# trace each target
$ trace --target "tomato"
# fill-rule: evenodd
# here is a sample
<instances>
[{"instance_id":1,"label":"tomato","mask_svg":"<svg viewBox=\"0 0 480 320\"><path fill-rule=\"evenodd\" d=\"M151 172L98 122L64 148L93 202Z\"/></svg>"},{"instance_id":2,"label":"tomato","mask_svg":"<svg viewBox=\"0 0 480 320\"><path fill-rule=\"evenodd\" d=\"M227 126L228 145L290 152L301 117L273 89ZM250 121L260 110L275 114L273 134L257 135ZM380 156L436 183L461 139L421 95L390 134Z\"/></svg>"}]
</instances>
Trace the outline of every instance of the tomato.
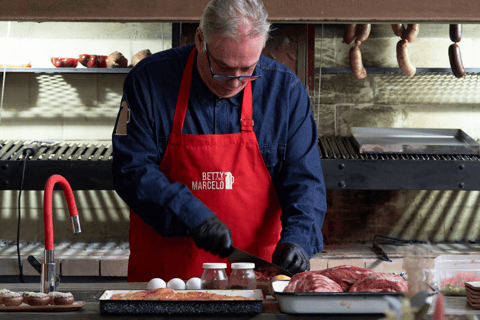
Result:
<instances>
[{"instance_id":1,"label":"tomato","mask_svg":"<svg viewBox=\"0 0 480 320\"><path fill-rule=\"evenodd\" d=\"M79 55L79 59L78 60L82 65L86 67L87 65L88 59L89 61L90 55L88 54L81 54L83 55Z\"/></svg>"},{"instance_id":2,"label":"tomato","mask_svg":"<svg viewBox=\"0 0 480 320\"><path fill-rule=\"evenodd\" d=\"M87 64L87 67L92 68L94 68L99 67L100 63L101 60L99 56L95 55L90 55L90 59L89 57Z\"/></svg>"}]
</instances>

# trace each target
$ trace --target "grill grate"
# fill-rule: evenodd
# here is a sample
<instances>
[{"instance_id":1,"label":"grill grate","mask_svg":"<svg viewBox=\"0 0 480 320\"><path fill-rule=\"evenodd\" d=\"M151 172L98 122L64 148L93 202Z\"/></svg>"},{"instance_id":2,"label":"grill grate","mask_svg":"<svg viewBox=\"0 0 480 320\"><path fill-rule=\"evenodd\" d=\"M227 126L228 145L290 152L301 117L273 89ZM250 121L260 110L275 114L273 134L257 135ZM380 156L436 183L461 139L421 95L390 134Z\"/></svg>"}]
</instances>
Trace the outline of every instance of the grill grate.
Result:
<instances>
[{"instance_id":1,"label":"grill grate","mask_svg":"<svg viewBox=\"0 0 480 320\"><path fill-rule=\"evenodd\" d=\"M323 159L349 159L372 160L421 160L444 161L480 161L480 157L476 155L463 155L453 154L449 155L441 154L383 154L361 154L356 146L351 141L349 137L331 136L320 136L318 142L319 146L320 156Z\"/></svg>"},{"instance_id":2,"label":"grill grate","mask_svg":"<svg viewBox=\"0 0 480 320\"><path fill-rule=\"evenodd\" d=\"M107 161L112 160L112 145L110 144L95 143L91 144L83 143L75 143L65 142L63 143L39 143L40 147L36 154L30 157L29 161L46 161L50 160L79 161ZM0 160L8 161L22 160L24 159L23 150L31 141L17 141L7 140L5 141L0 141Z\"/></svg>"},{"instance_id":3,"label":"grill grate","mask_svg":"<svg viewBox=\"0 0 480 320\"><path fill-rule=\"evenodd\" d=\"M416 160L439 161L480 161L480 156L475 155L441 154L360 154L358 149L349 137L333 136L320 136L318 140L320 155L321 159L342 159L365 160ZM108 143L94 143L90 144L82 143L66 143L47 144L41 143L39 151L29 160L52 160L75 161L107 161L112 160L112 145ZM16 141L0 141L0 160L24 160L23 149L30 141Z\"/></svg>"}]
</instances>

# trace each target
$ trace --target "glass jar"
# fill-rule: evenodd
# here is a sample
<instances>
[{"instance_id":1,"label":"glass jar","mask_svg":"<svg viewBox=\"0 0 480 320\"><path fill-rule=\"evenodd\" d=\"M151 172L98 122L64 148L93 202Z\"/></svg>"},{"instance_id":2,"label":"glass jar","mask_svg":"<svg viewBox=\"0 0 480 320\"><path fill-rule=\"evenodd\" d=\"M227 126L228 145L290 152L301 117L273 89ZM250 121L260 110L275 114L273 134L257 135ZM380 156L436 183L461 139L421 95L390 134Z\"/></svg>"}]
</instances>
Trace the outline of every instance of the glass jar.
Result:
<instances>
[{"instance_id":1,"label":"glass jar","mask_svg":"<svg viewBox=\"0 0 480 320\"><path fill-rule=\"evenodd\" d=\"M201 277L201 289L228 289L228 278L225 270L227 266L226 263L203 263L203 267L204 271Z\"/></svg>"},{"instance_id":2,"label":"glass jar","mask_svg":"<svg viewBox=\"0 0 480 320\"><path fill-rule=\"evenodd\" d=\"M229 283L228 287L231 289L256 289L256 275L254 271L255 265L254 263L232 263L231 267L232 271L229 278Z\"/></svg>"}]
</instances>

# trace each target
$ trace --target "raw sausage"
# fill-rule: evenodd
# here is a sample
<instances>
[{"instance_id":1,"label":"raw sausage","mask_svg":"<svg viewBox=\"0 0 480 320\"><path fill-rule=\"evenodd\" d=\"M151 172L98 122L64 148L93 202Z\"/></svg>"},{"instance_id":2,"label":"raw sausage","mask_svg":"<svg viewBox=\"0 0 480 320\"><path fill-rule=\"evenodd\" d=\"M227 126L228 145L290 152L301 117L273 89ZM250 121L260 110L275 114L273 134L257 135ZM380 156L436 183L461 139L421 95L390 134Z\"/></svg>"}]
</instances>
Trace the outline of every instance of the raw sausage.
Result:
<instances>
[{"instance_id":1,"label":"raw sausage","mask_svg":"<svg viewBox=\"0 0 480 320\"><path fill-rule=\"evenodd\" d=\"M411 43L412 42L414 41L417 36L419 32L420 26L419 24L408 24L408 25L405 31L402 35L402 39L406 40Z\"/></svg>"},{"instance_id":2,"label":"raw sausage","mask_svg":"<svg viewBox=\"0 0 480 320\"><path fill-rule=\"evenodd\" d=\"M403 24L391 24L393 31L394 32L396 36L402 37L403 33L405 32L405 28Z\"/></svg>"},{"instance_id":3,"label":"raw sausage","mask_svg":"<svg viewBox=\"0 0 480 320\"><path fill-rule=\"evenodd\" d=\"M466 72L462 61L460 49L459 45L455 43L455 44L450 45L449 50L449 58L452 71L455 76L455 77L460 78L466 75Z\"/></svg>"},{"instance_id":4,"label":"raw sausage","mask_svg":"<svg viewBox=\"0 0 480 320\"><path fill-rule=\"evenodd\" d=\"M450 24L449 29L450 33L449 31L451 41L456 43L461 41L462 33L462 25L460 24Z\"/></svg>"},{"instance_id":5,"label":"raw sausage","mask_svg":"<svg viewBox=\"0 0 480 320\"><path fill-rule=\"evenodd\" d=\"M355 40L356 24L349 24L345 25L345 30L343 38L343 43L350 45L353 44L354 40Z\"/></svg>"},{"instance_id":6,"label":"raw sausage","mask_svg":"<svg viewBox=\"0 0 480 320\"><path fill-rule=\"evenodd\" d=\"M360 24L356 26L355 34L356 38L356 40L361 42L365 41L368 37L370 33L371 29L371 24Z\"/></svg>"},{"instance_id":7,"label":"raw sausage","mask_svg":"<svg viewBox=\"0 0 480 320\"><path fill-rule=\"evenodd\" d=\"M351 48L349 53L350 63L351 68L353 73L356 78L361 80L362 79L366 78L367 75L366 70L363 66L361 54L360 49L358 45L356 45Z\"/></svg>"},{"instance_id":8,"label":"raw sausage","mask_svg":"<svg viewBox=\"0 0 480 320\"><path fill-rule=\"evenodd\" d=\"M401 40L397 43L397 60L402 73L408 76L412 76L416 73L416 68L410 63L408 55L407 46L408 42L405 39Z\"/></svg>"}]
</instances>

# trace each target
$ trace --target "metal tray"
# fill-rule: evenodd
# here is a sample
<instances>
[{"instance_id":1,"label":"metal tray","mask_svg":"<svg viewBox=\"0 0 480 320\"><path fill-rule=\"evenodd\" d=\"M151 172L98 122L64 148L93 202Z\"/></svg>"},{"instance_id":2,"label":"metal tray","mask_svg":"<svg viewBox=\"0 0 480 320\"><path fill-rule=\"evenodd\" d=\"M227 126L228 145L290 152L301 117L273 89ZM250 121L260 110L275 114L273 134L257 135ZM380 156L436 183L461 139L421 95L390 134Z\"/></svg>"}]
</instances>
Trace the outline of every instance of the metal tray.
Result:
<instances>
[{"instance_id":1,"label":"metal tray","mask_svg":"<svg viewBox=\"0 0 480 320\"><path fill-rule=\"evenodd\" d=\"M479 144L464 132L460 129L434 129L412 128L384 128L352 127L353 141L358 148L360 153L372 153L379 154L383 153L420 154L440 154L463 155L478 155L480 150Z\"/></svg>"},{"instance_id":2,"label":"metal tray","mask_svg":"<svg viewBox=\"0 0 480 320\"><path fill-rule=\"evenodd\" d=\"M287 280L281 280L272 282L273 291L275 296L278 301L280 310L285 313L314 314L346 314L367 313L374 314L383 313L390 308L388 301L385 297L388 296L398 298L402 297L404 293L379 293L357 292L354 293L342 292L282 292L289 281Z\"/></svg>"},{"instance_id":3,"label":"metal tray","mask_svg":"<svg viewBox=\"0 0 480 320\"><path fill-rule=\"evenodd\" d=\"M263 290L177 290L184 292L197 291L220 294L230 296L237 296L252 297L256 300L247 300L189 301L148 300L109 300L113 294L120 293L136 292L141 290L108 290L104 292L100 298L100 310L102 314L176 314L189 315L212 314L257 314L262 312L262 302L264 297Z\"/></svg>"}]
</instances>

